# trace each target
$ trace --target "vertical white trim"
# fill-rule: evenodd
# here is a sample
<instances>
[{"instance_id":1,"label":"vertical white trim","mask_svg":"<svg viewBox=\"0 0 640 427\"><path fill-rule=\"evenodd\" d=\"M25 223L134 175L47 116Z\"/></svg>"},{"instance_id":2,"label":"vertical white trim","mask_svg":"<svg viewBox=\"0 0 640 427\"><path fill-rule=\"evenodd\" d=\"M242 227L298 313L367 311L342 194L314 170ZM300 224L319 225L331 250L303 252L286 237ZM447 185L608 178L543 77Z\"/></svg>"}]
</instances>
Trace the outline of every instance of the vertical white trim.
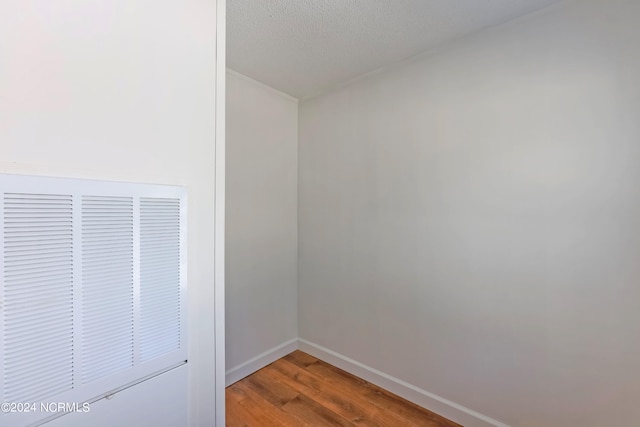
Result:
<instances>
[{"instance_id":1,"label":"vertical white trim","mask_svg":"<svg viewBox=\"0 0 640 427\"><path fill-rule=\"evenodd\" d=\"M189 319L188 300L188 248L187 244L188 222L188 195L184 194L180 199L180 210L181 214L180 221L180 262L179 269L180 285L179 294L181 311L180 312L180 350L188 353L188 329L187 327Z\"/></svg>"},{"instance_id":2,"label":"vertical white trim","mask_svg":"<svg viewBox=\"0 0 640 427\"><path fill-rule=\"evenodd\" d=\"M140 224L140 197L133 197L133 278L134 316L133 320L134 324L134 366L137 366L140 362L140 309L141 295L140 282L141 274L140 270L141 254L141 248L140 239L141 235Z\"/></svg>"},{"instance_id":3,"label":"vertical white trim","mask_svg":"<svg viewBox=\"0 0 640 427\"><path fill-rule=\"evenodd\" d=\"M5 244L4 229L5 218L4 195L4 191L0 191L0 284L4 279L4 269L5 259L4 248ZM5 348L4 340L5 332L4 327L4 309L5 311L4 302L5 298L4 291L4 286L0 286L0 378L5 379L4 366L4 351L1 350ZM4 392L4 385L0 387L0 403L3 403L7 401Z\"/></svg>"},{"instance_id":4,"label":"vertical white trim","mask_svg":"<svg viewBox=\"0 0 640 427\"><path fill-rule=\"evenodd\" d=\"M225 122L226 84L226 0L216 0L216 93L215 100L216 104L215 113L215 184L214 207L214 302L215 330L215 386L216 390L215 403L215 412L216 426L225 427L225 299L224 284L225 273L224 269L225 261L225 144Z\"/></svg>"},{"instance_id":5,"label":"vertical white trim","mask_svg":"<svg viewBox=\"0 0 640 427\"><path fill-rule=\"evenodd\" d=\"M73 298L73 343L72 358L74 362L73 367L73 387L76 388L83 382L83 374L82 369L85 363L82 348L83 339L82 312L84 301L82 287L82 197L77 191L72 194L72 254L73 288L72 292Z\"/></svg>"}]
</instances>

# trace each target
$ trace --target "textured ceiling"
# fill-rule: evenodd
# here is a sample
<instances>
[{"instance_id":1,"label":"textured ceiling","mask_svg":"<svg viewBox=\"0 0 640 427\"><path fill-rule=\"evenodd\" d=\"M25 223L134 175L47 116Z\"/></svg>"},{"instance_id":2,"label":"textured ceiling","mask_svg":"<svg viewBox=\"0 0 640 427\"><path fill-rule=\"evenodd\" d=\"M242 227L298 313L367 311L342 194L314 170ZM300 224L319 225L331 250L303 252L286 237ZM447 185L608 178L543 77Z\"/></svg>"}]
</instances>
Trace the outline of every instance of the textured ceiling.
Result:
<instances>
[{"instance_id":1,"label":"textured ceiling","mask_svg":"<svg viewBox=\"0 0 640 427\"><path fill-rule=\"evenodd\" d=\"M558 2L558 0L227 0L227 65L232 69L298 98L305 98L321 92L335 85L381 67L407 58L446 42L503 22Z\"/></svg>"}]
</instances>

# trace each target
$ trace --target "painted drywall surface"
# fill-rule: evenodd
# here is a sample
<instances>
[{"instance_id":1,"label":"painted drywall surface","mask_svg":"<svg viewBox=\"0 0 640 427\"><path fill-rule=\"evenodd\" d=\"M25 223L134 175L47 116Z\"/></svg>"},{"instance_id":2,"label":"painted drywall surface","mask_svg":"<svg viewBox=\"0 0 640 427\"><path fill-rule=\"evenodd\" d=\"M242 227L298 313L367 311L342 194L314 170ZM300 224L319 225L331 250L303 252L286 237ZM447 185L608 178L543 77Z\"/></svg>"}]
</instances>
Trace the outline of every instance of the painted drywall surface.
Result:
<instances>
[{"instance_id":1,"label":"painted drywall surface","mask_svg":"<svg viewBox=\"0 0 640 427\"><path fill-rule=\"evenodd\" d=\"M163 391L177 387L183 391L187 389L187 369L184 365L143 382L114 395L108 399L103 399L89 405L87 412L76 412L58 418L46 423L46 427L112 427L116 425L166 427L184 426L184 417L187 411L187 399L176 399L169 393ZM118 420L114 419L117 414L126 415L126 424L115 424ZM142 395L149 397L143 400L138 399Z\"/></svg>"},{"instance_id":2,"label":"painted drywall surface","mask_svg":"<svg viewBox=\"0 0 640 427\"><path fill-rule=\"evenodd\" d=\"M179 418L193 426L213 426L215 417L214 297L214 175L216 52L216 3L194 0L162 2L139 0L120 2L99 0L90 2L3 2L0 22L0 171L16 173L183 185L188 191L189 375L188 389L182 381L157 392L165 399L174 399ZM129 413L113 413L110 425L126 425ZM151 396L135 392L130 398L141 404ZM149 425L153 425L153 413L149 413Z\"/></svg>"},{"instance_id":3,"label":"painted drywall surface","mask_svg":"<svg viewBox=\"0 0 640 427\"><path fill-rule=\"evenodd\" d=\"M297 138L298 106L296 100L233 72L227 72L227 140L226 305L226 357L228 371L269 350L297 337Z\"/></svg>"},{"instance_id":4,"label":"painted drywall surface","mask_svg":"<svg viewBox=\"0 0 640 427\"><path fill-rule=\"evenodd\" d=\"M640 2L569 1L557 8L462 40L439 52L301 104L299 162L299 336L512 426L631 426L640 418L640 305L640 175L640 30Z\"/></svg>"}]
</instances>

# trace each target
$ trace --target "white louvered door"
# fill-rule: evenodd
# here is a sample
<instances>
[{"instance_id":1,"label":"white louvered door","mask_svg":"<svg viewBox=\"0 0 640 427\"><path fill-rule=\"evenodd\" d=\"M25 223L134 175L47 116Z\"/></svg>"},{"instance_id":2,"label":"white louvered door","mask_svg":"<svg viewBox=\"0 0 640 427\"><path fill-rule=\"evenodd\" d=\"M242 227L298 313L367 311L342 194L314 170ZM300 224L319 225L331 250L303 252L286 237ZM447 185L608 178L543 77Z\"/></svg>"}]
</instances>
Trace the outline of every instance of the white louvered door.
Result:
<instances>
[{"instance_id":1,"label":"white louvered door","mask_svg":"<svg viewBox=\"0 0 640 427\"><path fill-rule=\"evenodd\" d=\"M40 403L75 403L90 402L153 375L186 362L186 211L186 193L179 187L7 175L0 175L1 216L0 313L1 338L0 369L3 402L34 405L28 413L0 414L0 426L22 426L48 419L61 413L41 411Z\"/></svg>"},{"instance_id":2,"label":"white louvered door","mask_svg":"<svg viewBox=\"0 0 640 427\"><path fill-rule=\"evenodd\" d=\"M180 305L180 199L163 199L141 198L140 205L140 360L144 362L179 349L181 324Z\"/></svg>"},{"instance_id":3,"label":"white louvered door","mask_svg":"<svg viewBox=\"0 0 640 427\"><path fill-rule=\"evenodd\" d=\"M85 383L131 368L134 364L134 300L133 261L133 197L82 196L82 303L82 378Z\"/></svg>"},{"instance_id":4,"label":"white louvered door","mask_svg":"<svg viewBox=\"0 0 640 427\"><path fill-rule=\"evenodd\" d=\"M20 402L35 401L73 389L75 379L73 369L73 226L72 199L71 195L5 193L3 197L4 219L3 223L4 235L3 309L4 331L4 402Z\"/></svg>"}]
</instances>

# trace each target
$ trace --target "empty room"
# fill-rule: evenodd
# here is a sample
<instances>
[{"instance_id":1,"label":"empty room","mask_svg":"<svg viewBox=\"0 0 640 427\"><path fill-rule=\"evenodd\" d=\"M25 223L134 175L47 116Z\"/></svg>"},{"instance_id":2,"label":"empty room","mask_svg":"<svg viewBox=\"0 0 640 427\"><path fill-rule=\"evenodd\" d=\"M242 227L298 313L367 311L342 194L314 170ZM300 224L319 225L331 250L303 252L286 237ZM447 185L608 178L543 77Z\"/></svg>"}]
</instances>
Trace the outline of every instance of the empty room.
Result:
<instances>
[{"instance_id":1,"label":"empty room","mask_svg":"<svg viewBox=\"0 0 640 427\"><path fill-rule=\"evenodd\" d=\"M227 117L226 336L227 426L292 425L598 427L640 425L640 191L640 1L520 0L285 1L227 0ZM450 421L418 413L418 405Z\"/></svg>"},{"instance_id":2,"label":"empty room","mask_svg":"<svg viewBox=\"0 0 640 427\"><path fill-rule=\"evenodd\" d=\"M640 427L640 9L639 0L4 0L0 10L0 427L326 427Z\"/></svg>"}]
</instances>

